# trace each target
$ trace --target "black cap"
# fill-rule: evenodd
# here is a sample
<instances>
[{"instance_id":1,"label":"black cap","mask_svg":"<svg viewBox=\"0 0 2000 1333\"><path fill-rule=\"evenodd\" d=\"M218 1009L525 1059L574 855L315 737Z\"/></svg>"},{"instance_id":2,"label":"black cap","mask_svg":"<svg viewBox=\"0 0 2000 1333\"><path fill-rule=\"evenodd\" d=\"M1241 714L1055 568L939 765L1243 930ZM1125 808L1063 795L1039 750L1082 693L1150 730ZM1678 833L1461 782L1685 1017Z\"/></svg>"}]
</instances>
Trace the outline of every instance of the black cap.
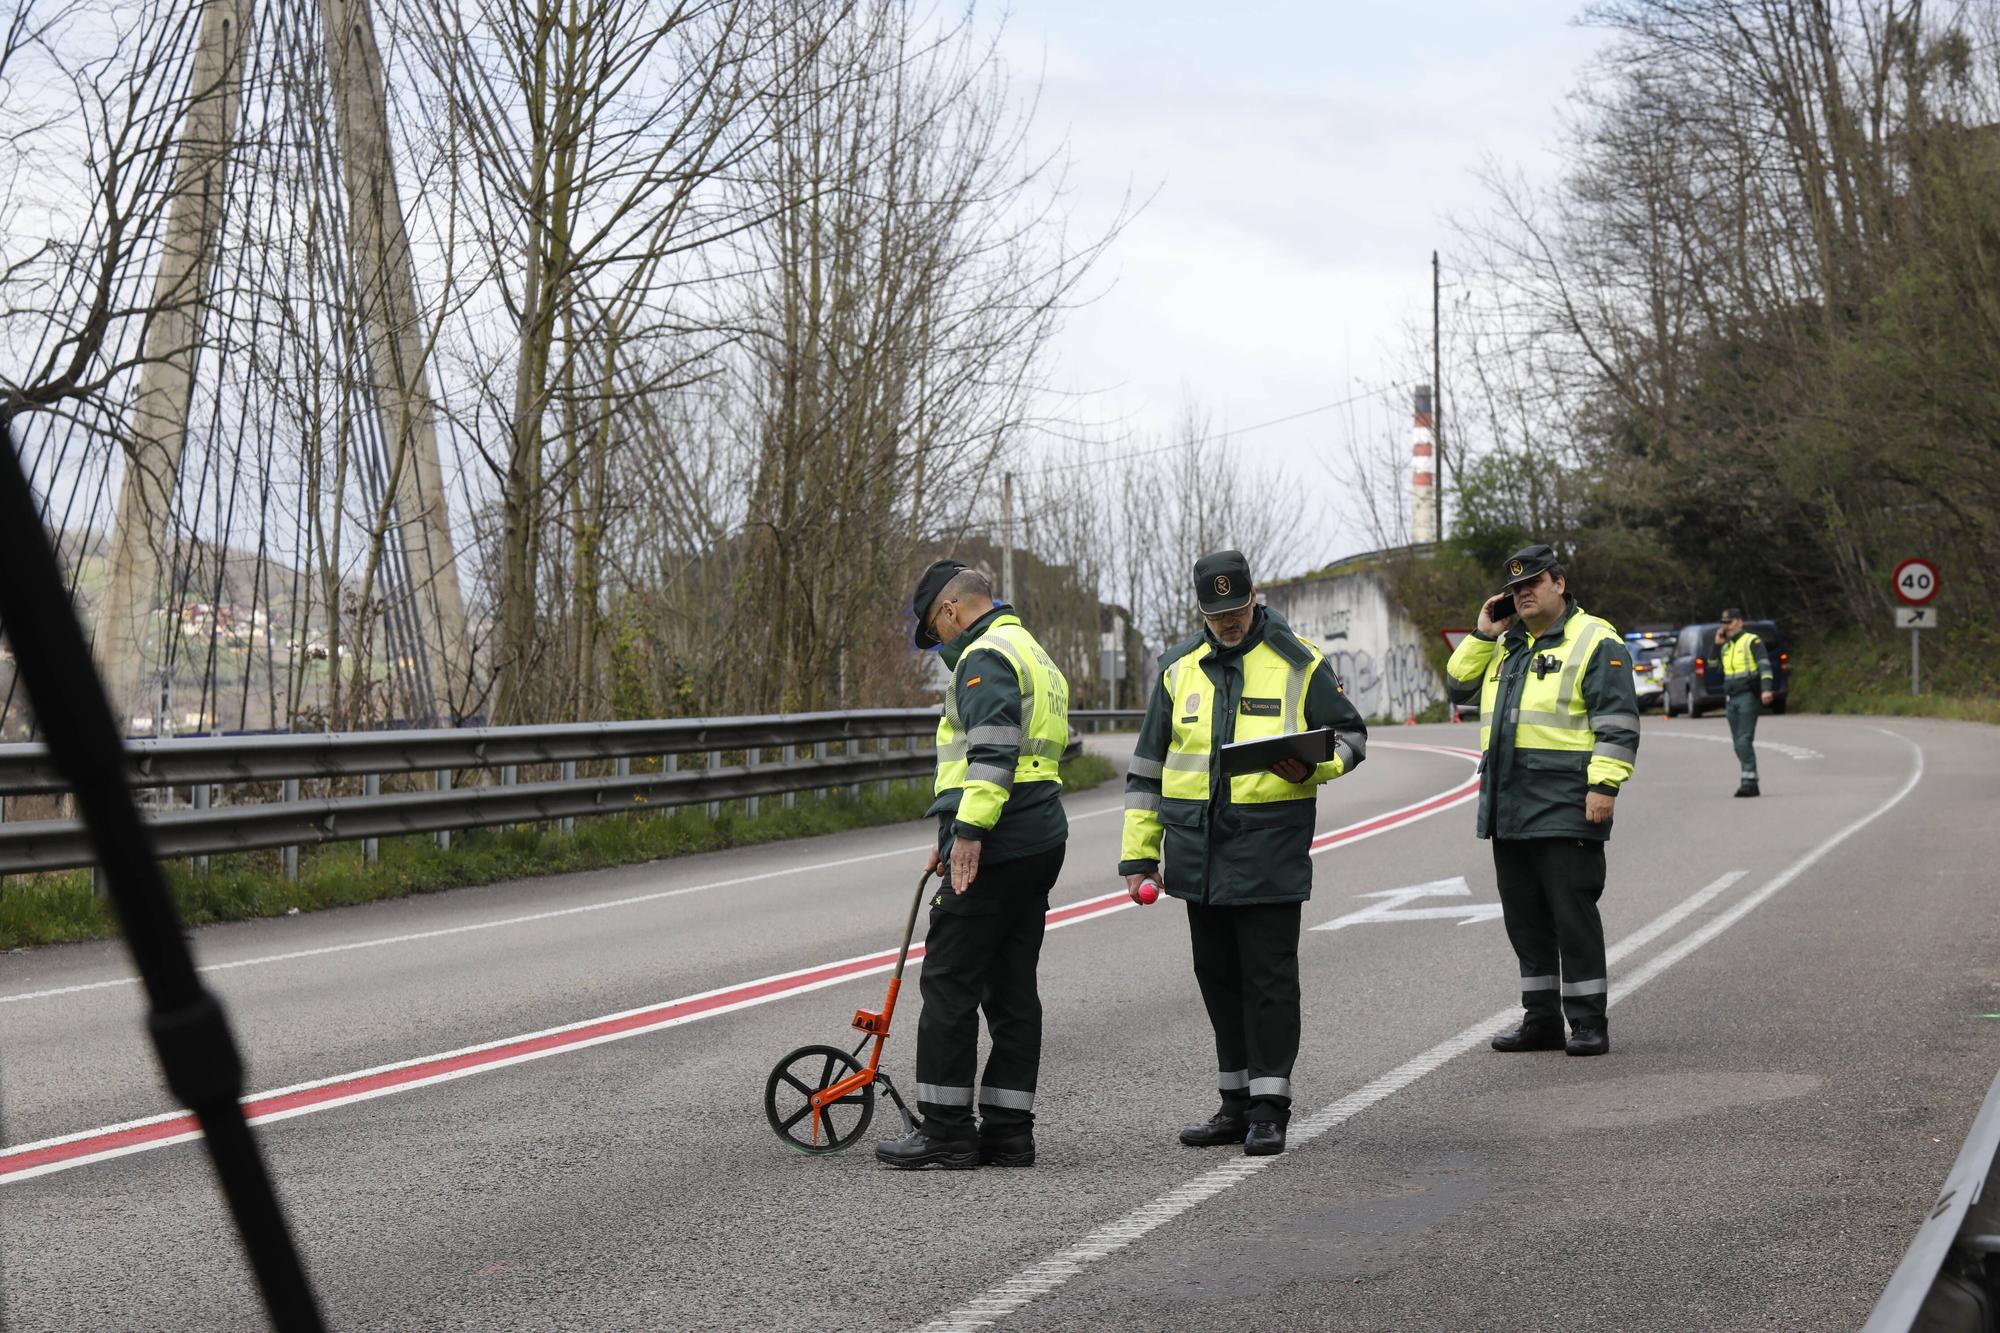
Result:
<instances>
[{"instance_id":1,"label":"black cap","mask_svg":"<svg viewBox=\"0 0 2000 1333\"><path fill-rule=\"evenodd\" d=\"M968 567L962 562L942 558L929 566L920 578L913 595L911 608L915 621L914 643L916 647L924 649L938 646L939 641L929 628L928 614L939 595L953 578Z\"/></svg>"},{"instance_id":2,"label":"black cap","mask_svg":"<svg viewBox=\"0 0 2000 1333\"><path fill-rule=\"evenodd\" d=\"M1725 623L1731 621L1744 618L1744 614L1740 608L1730 607L1722 611L1720 619Z\"/></svg>"},{"instance_id":3,"label":"black cap","mask_svg":"<svg viewBox=\"0 0 2000 1333\"><path fill-rule=\"evenodd\" d=\"M1559 560L1553 548L1543 543L1526 547L1515 553L1503 566L1503 591L1519 583L1532 581L1544 571L1558 564Z\"/></svg>"},{"instance_id":4,"label":"black cap","mask_svg":"<svg viewBox=\"0 0 2000 1333\"><path fill-rule=\"evenodd\" d=\"M1241 609L1253 600L1254 592L1249 566L1246 558L1239 550L1223 550L1203 556L1196 561L1193 570L1196 596L1202 614L1222 614Z\"/></svg>"}]
</instances>

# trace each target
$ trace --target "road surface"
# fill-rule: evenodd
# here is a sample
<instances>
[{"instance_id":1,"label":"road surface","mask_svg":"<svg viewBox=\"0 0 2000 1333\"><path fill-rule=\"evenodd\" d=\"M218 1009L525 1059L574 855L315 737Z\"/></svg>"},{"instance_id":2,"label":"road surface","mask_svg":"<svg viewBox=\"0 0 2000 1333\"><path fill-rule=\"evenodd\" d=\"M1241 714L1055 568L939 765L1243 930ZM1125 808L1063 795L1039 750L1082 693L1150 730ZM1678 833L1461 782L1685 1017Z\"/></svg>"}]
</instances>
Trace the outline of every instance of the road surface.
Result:
<instances>
[{"instance_id":1,"label":"road surface","mask_svg":"<svg viewBox=\"0 0 2000 1333\"><path fill-rule=\"evenodd\" d=\"M1647 720L1637 777L1620 800L1604 912L1613 949L1610 1057L1500 1056L1485 1046L1517 998L1485 846L1472 837L1470 726L1378 728L1367 765L1322 794L1315 897L1302 944L1306 1020L1291 1151L1275 1160L1178 1147L1174 1131L1213 1110L1212 1056L1178 903L1132 908L1116 892L1118 785L1068 798L1074 828L1041 970L1047 1017L1037 1169L903 1174L877 1168L866 1149L815 1160L785 1150L763 1122L763 1077L792 1046L843 1039L853 1009L875 1004L929 835L910 825L199 931L194 945L234 1018L267 1122L260 1134L336 1328L1000 1329L1829 1329L1859 1325L1926 1210L2000 1061L2000 730L1966 724L1789 716L1760 725L1766 796L1732 801L1736 767L1721 720ZM14 1329L255 1328L262 1320L199 1145L188 1140L141 1039L140 1000L119 947L105 943L6 955L0 973L0 1316ZM885 1062L913 1083L915 987Z\"/></svg>"}]
</instances>

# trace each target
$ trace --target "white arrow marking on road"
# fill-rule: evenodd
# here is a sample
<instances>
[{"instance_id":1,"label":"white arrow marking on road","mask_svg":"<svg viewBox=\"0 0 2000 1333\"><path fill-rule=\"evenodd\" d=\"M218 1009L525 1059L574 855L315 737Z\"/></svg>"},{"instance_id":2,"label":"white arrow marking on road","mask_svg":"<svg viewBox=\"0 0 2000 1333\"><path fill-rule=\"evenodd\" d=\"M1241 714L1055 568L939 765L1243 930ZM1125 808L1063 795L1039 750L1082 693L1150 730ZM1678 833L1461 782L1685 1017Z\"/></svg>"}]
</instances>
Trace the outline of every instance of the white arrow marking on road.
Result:
<instances>
[{"instance_id":1,"label":"white arrow marking on road","mask_svg":"<svg viewBox=\"0 0 2000 1333\"><path fill-rule=\"evenodd\" d=\"M1464 877L1460 876L1399 889L1372 892L1355 896L1381 900L1364 908L1311 928L1317 931L1330 931L1365 923L1458 919L1461 925L1498 919L1503 909L1496 903L1485 903L1411 908L1404 905L1418 899L1436 896L1469 897L1472 891Z\"/></svg>"}]
</instances>

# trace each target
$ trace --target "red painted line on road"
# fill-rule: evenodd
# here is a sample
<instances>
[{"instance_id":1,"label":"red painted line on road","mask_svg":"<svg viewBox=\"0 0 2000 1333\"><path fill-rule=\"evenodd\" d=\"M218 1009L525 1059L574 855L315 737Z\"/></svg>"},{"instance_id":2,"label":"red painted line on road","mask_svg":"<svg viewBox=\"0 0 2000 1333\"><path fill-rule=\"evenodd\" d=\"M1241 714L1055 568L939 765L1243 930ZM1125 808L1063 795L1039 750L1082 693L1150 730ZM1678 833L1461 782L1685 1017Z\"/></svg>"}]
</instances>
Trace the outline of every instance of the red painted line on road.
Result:
<instances>
[{"instance_id":1,"label":"red painted line on road","mask_svg":"<svg viewBox=\"0 0 2000 1333\"><path fill-rule=\"evenodd\" d=\"M782 974L556 1028L250 1096L242 1104L252 1124L294 1117L645 1033L770 1002L893 968L897 951L892 949ZM0 1185L191 1140L202 1133L192 1114L173 1112L0 1150ZM1477 788L1477 778L1434 797L1315 837L1311 848L1316 852L1404 825L1463 801ZM1048 928L1058 928L1136 906L1123 890L1050 909L1046 918ZM1476 758L1478 752L1399 744L1393 748L1433 750ZM916 943L909 952L912 962L922 959L925 946Z\"/></svg>"}]
</instances>

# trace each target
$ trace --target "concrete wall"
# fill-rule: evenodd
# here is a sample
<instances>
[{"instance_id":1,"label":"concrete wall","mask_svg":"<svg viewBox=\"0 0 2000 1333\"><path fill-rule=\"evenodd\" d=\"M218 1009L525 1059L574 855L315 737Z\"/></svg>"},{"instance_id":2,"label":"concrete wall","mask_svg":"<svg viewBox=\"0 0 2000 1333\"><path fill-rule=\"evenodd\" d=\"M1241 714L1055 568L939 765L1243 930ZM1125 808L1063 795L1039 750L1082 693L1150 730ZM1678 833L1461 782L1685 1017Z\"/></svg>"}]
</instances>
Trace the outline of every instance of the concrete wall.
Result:
<instances>
[{"instance_id":1,"label":"concrete wall","mask_svg":"<svg viewBox=\"0 0 2000 1333\"><path fill-rule=\"evenodd\" d=\"M1378 574L1364 572L1325 577L1307 577L1264 588L1264 601L1283 615L1298 633L1315 643L1326 655L1346 684L1347 695L1367 719L1399 722L1444 698L1443 683L1427 662L1417 628Z\"/></svg>"}]
</instances>

